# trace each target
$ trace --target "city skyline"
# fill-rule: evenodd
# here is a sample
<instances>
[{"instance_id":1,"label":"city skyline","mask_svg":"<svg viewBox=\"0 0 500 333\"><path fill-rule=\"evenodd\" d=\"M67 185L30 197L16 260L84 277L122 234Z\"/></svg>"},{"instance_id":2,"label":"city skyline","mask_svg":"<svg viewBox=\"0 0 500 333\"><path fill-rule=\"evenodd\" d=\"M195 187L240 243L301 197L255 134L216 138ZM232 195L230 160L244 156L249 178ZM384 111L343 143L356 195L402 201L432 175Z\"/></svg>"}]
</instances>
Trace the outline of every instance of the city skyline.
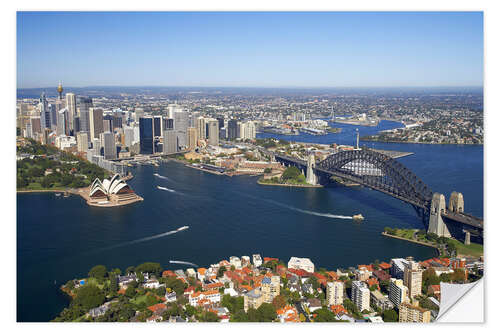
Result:
<instances>
[{"instance_id":1,"label":"city skyline","mask_svg":"<svg viewBox=\"0 0 500 333\"><path fill-rule=\"evenodd\" d=\"M390 13L374 12L261 12L257 13L243 12L140 12L86 12L17 12L17 88L49 87L60 81L67 87L105 86L270 87L409 87L434 86L483 86L483 14L479 12L394 12ZM72 40L72 48L64 47Z\"/></svg>"}]
</instances>

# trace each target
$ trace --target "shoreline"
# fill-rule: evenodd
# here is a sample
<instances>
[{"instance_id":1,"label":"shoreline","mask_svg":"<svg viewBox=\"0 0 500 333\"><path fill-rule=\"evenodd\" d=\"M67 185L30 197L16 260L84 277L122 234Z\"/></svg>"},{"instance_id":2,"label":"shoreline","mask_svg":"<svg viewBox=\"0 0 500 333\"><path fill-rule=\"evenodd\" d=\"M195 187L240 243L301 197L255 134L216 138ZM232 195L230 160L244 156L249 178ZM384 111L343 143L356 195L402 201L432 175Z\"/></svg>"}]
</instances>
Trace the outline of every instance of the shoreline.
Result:
<instances>
[{"instance_id":1,"label":"shoreline","mask_svg":"<svg viewBox=\"0 0 500 333\"><path fill-rule=\"evenodd\" d=\"M381 233L384 236L391 238L407 241L417 244L421 245L435 248L438 252L440 256L441 254L440 248L436 246L436 245L428 243L421 242L416 240L406 238L394 235L391 235L387 233L385 231Z\"/></svg>"},{"instance_id":2,"label":"shoreline","mask_svg":"<svg viewBox=\"0 0 500 333\"><path fill-rule=\"evenodd\" d=\"M416 144L437 145L446 145L467 146L484 146L484 142L483 144L468 144L464 143L460 144L456 143L439 143L425 142L405 141L385 140L376 140L372 139L368 140L366 139L360 138L360 142L371 142L390 143L411 144Z\"/></svg>"},{"instance_id":3,"label":"shoreline","mask_svg":"<svg viewBox=\"0 0 500 333\"><path fill-rule=\"evenodd\" d=\"M317 185L303 184L305 185L299 184L289 184L271 183L265 183L260 181L260 178L257 182L257 184L261 185L274 186L292 187L311 188L321 188L325 187L321 185Z\"/></svg>"}]
</instances>

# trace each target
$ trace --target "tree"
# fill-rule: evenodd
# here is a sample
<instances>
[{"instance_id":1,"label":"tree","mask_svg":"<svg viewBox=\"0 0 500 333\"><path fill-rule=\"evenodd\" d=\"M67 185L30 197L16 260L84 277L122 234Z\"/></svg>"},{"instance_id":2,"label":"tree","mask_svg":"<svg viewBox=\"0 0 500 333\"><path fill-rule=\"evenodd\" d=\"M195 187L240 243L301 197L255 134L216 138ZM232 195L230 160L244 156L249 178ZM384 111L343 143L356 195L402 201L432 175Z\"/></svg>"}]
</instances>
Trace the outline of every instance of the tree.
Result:
<instances>
[{"instance_id":1,"label":"tree","mask_svg":"<svg viewBox=\"0 0 500 333\"><path fill-rule=\"evenodd\" d=\"M116 275L115 274L111 274L110 277L110 291L113 293L117 292L119 290L118 279Z\"/></svg>"},{"instance_id":2,"label":"tree","mask_svg":"<svg viewBox=\"0 0 500 333\"><path fill-rule=\"evenodd\" d=\"M389 309L384 311L383 311L382 315L383 317L383 321L386 322L397 322L398 320L398 316L397 312L393 309Z\"/></svg>"},{"instance_id":3,"label":"tree","mask_svg":"<svg viewBox=\"0 0 500 333\"><path fill-rule=\"evenodd\" d=\"M105 266L103 265L97 265L93 267L92 267L88 274L89 277L93 277L101 281L107 276L107 270Z\"/></svg>"},{"instance_id":4,"label":"tree","mask_svg":"<svg viewBox=\"0 0 500 333\"><path fill-rule=\"evenodd\" d=\"M273 300L272 303L275 309L277 310L282 308L286 306L287 303L285 297L281 295L277 295Z\"/></svg>"},{"instance_id":5,"label":"tree","mask_svg":"<svg viewBox=\"0 0 500 333\"><path fill-rule=\"evenodd\" d=\"M335 316L332 312L325 308L321 308L314 311L313 314L317 314L316 315L314 319L315 322L336 322L338 321Z\"/></svg>"},{"instance_id":6,"label":"tree","mask_svg":"<svg viewBox=\"0 0 500 333\"><path fill-rule=\"evenodd\" d=\"M160 264L160 263L151 262L147 262L142 264L141 264L134 269L136 270L134 271L143 273L146 272L155 274L156 276L160 276L160 275L162 271L162 267Z\"/></svg>"},{"instance_id":7,"label":"tree","mask_svg":"<svg viewBox=\"0 0 500 333\"><path fill-rule=\"evenodd\" d=\"M276 317L277 316L276 311L272 304L266 303L262 303L257 310L260 323L261 322L269 322L273 321Z\"/></svg>"},{"instance_id":8,"label":"tree","mask_svg":"<svg viewBox=\"0 0 500 333\"><path fill-rule=\"evenodd\" d=\"M206 322L218 322L219 320L218 316L214 313L210 311L206 311L203 316L203 321Z\"/></svg>"},{"instance_id":9,"label":"tree","mask_svg":"<svg viewBox=\"0 0 500 333\"><path fill-rule=\"evenodd\" d=\"M91 285L86 285L88 286L83 286L79 288L73 301L72 305L80 306L86 311L92 308L94 308L103 304L105 300L105 296L101 289L95 286Z\"/></svg>"},{"instance_id":10,"label":"tree","mask_svg":"<svg viewBox=\"0 0 500 333\"><path fill-rule=\"evenodd\" d=\"M292 167L288 167L283 173L281 177L282 181L295 180L297 180L301 174L300 170L297 167L293 166Z\"/></svg>"},{"instance_id":11,"label":"tree","mask_svg":"<svg viewBox=\"0 0 500 333\"><path fill-rule=\"evenodd\" d=\"M218 271L217 276L219 278L223 277L223 276L226 271L227 270L225 266L221 266Z\"/></svg>"},{"instance_id":12,"label":"tree","mask_svg":"<svg viewBox=\"0 0 500 333\"><path fill-rule=\"evenodd\" d=\"M136 293L136 288L131 285L129 285L126 290L125 293L126 296L130 298L131 298L135 297Z\"/></svg>"},{"instance_id":13,"label":"tree","mask_svg":"<svg viewBox=\"0 0 500 333\"><path fill-rule=\"evenodd\" d=\"M127 267L126 271L125 271L127 275L134 272L135 271L135 267L134 266L130 266L128 267Z\"/></svg>"}]
</instances>

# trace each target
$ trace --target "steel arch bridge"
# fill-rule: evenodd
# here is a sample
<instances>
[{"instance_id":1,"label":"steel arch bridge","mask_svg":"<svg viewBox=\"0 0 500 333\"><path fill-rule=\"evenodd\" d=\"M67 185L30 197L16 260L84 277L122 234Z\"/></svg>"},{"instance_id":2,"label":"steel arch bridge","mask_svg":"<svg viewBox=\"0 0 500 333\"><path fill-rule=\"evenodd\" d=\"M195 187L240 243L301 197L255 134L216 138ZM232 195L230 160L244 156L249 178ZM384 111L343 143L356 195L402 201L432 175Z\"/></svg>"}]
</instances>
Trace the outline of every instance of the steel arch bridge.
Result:
<instances>
[{"instance_id":1,"label":"steel arch bridge","mask_svg":"<svg viewBox=\"0 0 500 333\"><path fill-rule=\"evenodd\" d=\"M344 151L329 156L324 160L316 164L314 168L320 178L335 176L351 181L392 196L408 203L418 209L429 211L433 193L429 187L410 170L394 159L381 153L365 149L360 150Z\"/></svg>"}]
</instances>

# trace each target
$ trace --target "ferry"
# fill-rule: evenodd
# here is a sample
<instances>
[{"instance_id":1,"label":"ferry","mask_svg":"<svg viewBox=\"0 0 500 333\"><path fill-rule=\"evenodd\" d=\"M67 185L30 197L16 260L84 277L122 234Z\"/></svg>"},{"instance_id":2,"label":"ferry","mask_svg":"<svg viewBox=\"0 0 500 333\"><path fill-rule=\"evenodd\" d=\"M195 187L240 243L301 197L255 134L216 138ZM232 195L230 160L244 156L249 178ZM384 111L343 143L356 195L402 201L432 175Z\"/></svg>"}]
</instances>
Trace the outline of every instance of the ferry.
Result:
<instances>
[{"instance_id":1,"label":"ferry","mask_svg":"<svg viewBox=\"0 0 500 333\"><path fill-rule=\"evenodd\" d=\"M56 198L57 197L61 196L61 193L55 193Z\"/></svg>"},{"instance_id":2,"label":"ferry","mask_svg":"<svg viewBox=\"0 0 500 333\"><path fill-rule=\"evenodd\" d=\"M183 226L179 228L178 227L177 231L181 231L185 230L189 228L189 226Z\"/></svg>"},{"instance_id":3,"label":"ferry","mask_svg":"<svg viewBox=\"0 0 500 333\"><path fill-rule=\"evenodd\" d=\"M169 191L169 189L165 187L157 186L158 189L165 190Z\"/></svg>"},{"instance_id":4,"label":"ferry","mask_svg":"<svg viewBox=\"0 0 500 333\"><path fill-rule=\"evenodd\" d=\"M364 220L364 217L360 214L355 214L357 215L353 215L352 217L354 220L358 220L359 221Z\"/></svg>"}]
</instances>

